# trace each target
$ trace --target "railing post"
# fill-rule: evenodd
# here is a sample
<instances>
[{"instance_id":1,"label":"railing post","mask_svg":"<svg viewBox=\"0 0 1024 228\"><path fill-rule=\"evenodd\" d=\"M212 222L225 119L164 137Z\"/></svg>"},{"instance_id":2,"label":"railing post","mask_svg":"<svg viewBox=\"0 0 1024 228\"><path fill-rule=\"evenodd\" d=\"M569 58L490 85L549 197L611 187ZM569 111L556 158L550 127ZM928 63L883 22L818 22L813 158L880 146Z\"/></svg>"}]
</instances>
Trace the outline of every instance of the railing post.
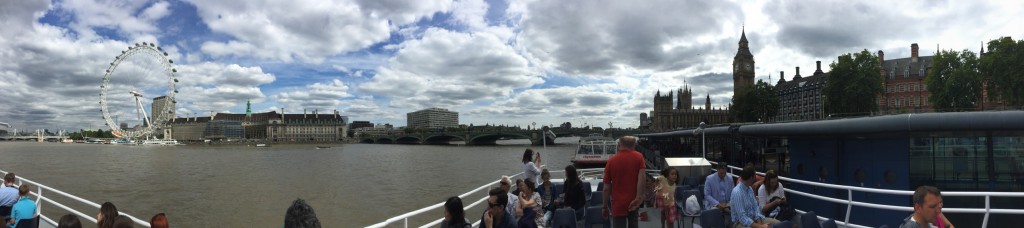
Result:
<instances>
[{"instance_id":1,"label":"railing post","mask_svg":"<svg viewBox=\"0 0 1024 228\"><path fill-rule=\"evenodd\" d=\"M407 228L408 228L408 217L407 217L403 219L404 221L404 227Z\"/></svg>"},{"instance_id":2,"label":"railing post","mask_svg":"<svg viewBox=\"0 0 1024 228\"><path fill-rule=\"evenodd\" d=\"M42 186L36 186L38 190L37 191L37 199L36 201L37 207L36 209L37 215L42 215L41 208L42 201L43 195L43 190Z\"/></svg>"},{"instance_id":3,"label":"railing post","mask_svg":"<svg viewBox=\"0 0 1024 228\"><path fill-rule=\"evenodd\" d=\"M852 192L854 192L850 189L847 189L848 193L848 201L846 215L844 222L847 224L849 224L850 216L852 209L852 199L853 197Z\"/></svg>"},{"instance_id":4,"label":"railing post","mask_svg":"<svg viewBox=\"0 0 1024 228\"><path fill-rule=\"evenodd\" d=\"M982 228L983 228L987 227L987 223L989 216L991 208L990 207L990 200L991 196L990 195L986 195L985 198L985 209L986 211L983 219L983 223Z\"/></svg>"}]
</instances>

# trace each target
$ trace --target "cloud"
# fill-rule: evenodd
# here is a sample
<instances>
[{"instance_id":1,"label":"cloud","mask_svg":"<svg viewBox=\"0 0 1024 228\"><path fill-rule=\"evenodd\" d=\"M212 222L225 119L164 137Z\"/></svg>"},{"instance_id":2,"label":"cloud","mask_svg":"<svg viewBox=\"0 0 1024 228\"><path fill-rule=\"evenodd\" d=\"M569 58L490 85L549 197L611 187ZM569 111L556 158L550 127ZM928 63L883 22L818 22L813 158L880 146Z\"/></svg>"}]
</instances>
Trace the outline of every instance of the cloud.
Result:
<instances>
[{"instance_id":1,"label":"cloud","mask_svg":"<svg viewBox=\"0 0 1024 228\"><path fill-rule=\"evenodd\" d=\"M492 99L507 96L515 89L523 88L542 83L542 79L529 69L527 61L498 37L488 33L467 34L433 28L426 31L422 39L403 42L394 57L388 60L386 66L378 69L376 75L369 81L360 85L359 90L379 96L390 97L402 101L401 106L422 107L436 105L465 105L474 101Z\"/></svg>"},{"instance_id":2,"label":"cloud","mask_svg":"<svg viewBox=\"0 0 1024 228\"><path fill-rule=\"evenodd\" d=\"M451 1L432 0L428 1L338 1L334 2L310 0L290 1L191 1L197 6L201 19L215 32L231 35L235 40L225 41L208 41L202 44L202 51L214 57L232 56L241 57L250 56L261 59L271 59L289 62L296 60L312 63L320 63L330 56L359 50L388 39L393 26L407 25L421 18L430 18L434 13L448 11L452 5Z\"/></svg>"},{"instance_id":3,"label":"cloud","mask_svg":"<svg viewBox=\"0 0 1024 228\"><path fill-rule=\"evenodd\" d=\"M725 32L721 24L738 21L742 14L737 4L730 2L686 1L660 0L639 5L634 2L608 0L604 1L541 1L530 2L521 25L522 32L519 41L541 66L572 74L613 75L632 70L651 71L677 70L699 61L698 54L710 52L713 46L697 45L694 41L700 39L708 39L712 42L723 38L709 37ZM511 6L513 13L521 6Z\"/></svg>"},{"instance_id":4,"label":"cloud","mask_svg":"<svg viewBox=\"0 0 1024 228\"><path fill-rule=\"evenodd\" d=\"M324 110L322 113L328 110L337 110L339 106L343 103L341 99L352 97L349 91L349 87L338 79L334 79L329 83L316 83L308 85L303 88L293 91L280 93L274 96L274 100L279 104L283 104L287 109L291 110L306 109L310 110L319 109Z\"/></svg>"}]
</instances>

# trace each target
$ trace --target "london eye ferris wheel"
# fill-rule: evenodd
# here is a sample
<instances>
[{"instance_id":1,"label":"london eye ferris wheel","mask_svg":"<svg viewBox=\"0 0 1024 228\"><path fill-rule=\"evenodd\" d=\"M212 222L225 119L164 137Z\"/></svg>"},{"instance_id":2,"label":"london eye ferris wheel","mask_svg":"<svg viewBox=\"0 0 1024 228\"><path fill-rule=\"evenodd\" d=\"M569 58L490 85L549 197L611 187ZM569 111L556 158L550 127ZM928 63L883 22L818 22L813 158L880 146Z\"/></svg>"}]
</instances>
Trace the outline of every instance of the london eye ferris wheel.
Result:
<instances>
[{"instance_id":1,"label":"london eye ferris wheel","mask_svg":"<svg viewBox=\"0 0 1024 228\"><path fill-rule=\"evenodd\" d=\"M175 95L177 91L176 84L177 80L176 75L177 71L173 66L173 60L169 59L163 49L152 43L143 42L134 44L121 52L110 64L105 72L100 89L100 107L105 123L116 137L125 138L143 138L153 135L157 129L165 129L169 120L174 119ZM151 102L151 108L147 112L147 105Z\"/></svg>"}]
</instances>

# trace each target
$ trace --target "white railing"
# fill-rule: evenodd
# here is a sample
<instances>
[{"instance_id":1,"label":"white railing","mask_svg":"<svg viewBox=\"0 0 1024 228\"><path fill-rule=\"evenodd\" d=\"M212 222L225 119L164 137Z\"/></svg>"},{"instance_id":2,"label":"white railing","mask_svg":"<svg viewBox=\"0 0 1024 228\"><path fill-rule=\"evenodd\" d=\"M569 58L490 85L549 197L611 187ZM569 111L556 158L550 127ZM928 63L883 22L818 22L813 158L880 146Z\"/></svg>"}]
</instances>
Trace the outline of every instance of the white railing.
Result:
<instances>
[{"instance_id":1,"label":"white railing","mask_svg":"<svg viewBox=\"0 0 1024 228\"><path fill-rule=\"evenodd\" d=\"M31 191L30 195L35 195L37 198L36 202L37 206L36 215L40 216L40 221L44 221L54 226L58 226L57 222L43 215L42 214L42 206L43 202L47 202L78 216L79 218L83 218L93 223L97 223L95 216L83 213L63 204L60 203L43 195L44 191L56 194L93 207L98 211L101 205L93 202L35 182L16 174L17 183L14 185L20 187L22 183L27 183L36 187L35 191ZM119 214L127 216L131 219L138 225L144 227L151 227L148 221L141 220L124 212L119 212ZM0 170L0 174L7 175L7 171Z\"/></svg>"},{"instance_id":2,"label":"white railing","mask_svg":"<svg viewBox=\"0 0 1024 228\"><path fill-rule=\"evenodd\" d=\"M816 195L785 188L786 192L824 201L847 205L846 210L845 217L843 221L836 220L837 224L847 227L869 228L871 227L849 223L851 211L853 206L896 211L913 212L914 208L911 206L900 206L854 201L853 198L854 192L861 192L891 195L912 196L915 191L882 189L830 184L794 179L780 176L779 180L795 183L838 190L843 190L847 191L847 199L841 199ZM991 197L1024 197L1024 192L966 192L958 191L956 192L942 192L943 197L985 197L985 208L942 208L943 212L958 213L983 213L984 217L982 222L981 227L987 227L989 218L991 214L1024 214L1024 209L1009 209L991 208ZM741 171L741 168L733 166L727 166L732 170ZM818 216L818 220L827 220L828 218ZM765 173L756 173L762 177ZM730 175L738 177L737 175L730 173ZM797 210L803 215L805 212Z\"/></svg>"},{"instance_id":3,"label":"white railing","mask_svg":"<svg viewBox=\"0 0 1024 228\"><path fill-rule=\"evenodd\" d=\"M404 222L404 227L409 227L408 220L410 217L417 216L422 214L439 208L443 206L445 202L441 202L433 205L410 212L391 218L383 222L371 225L370 228L380 228L396 222L400 220ZM501 180L495 180L463 194L459 195L460 198L465 199L471 195L475 194L481 191L488 191L490 187L494 186ZM599 175L603 172L604 168L594 168L590 169L578 169L577 171L580 176L584 176ZM467 210L486 201L489 196L485 196L468 205L464 206L464 210ZM430 227L435 227L443 221L443 217L438 219L424 225L420 226L421 228ZM549 173L564 173L564 170L549 170ZM523 174L522 172L521 172L509 177L510 179ZM472 224L473 227L477 227L481 221L477 221Z\"/></svg>"}]
</instances>

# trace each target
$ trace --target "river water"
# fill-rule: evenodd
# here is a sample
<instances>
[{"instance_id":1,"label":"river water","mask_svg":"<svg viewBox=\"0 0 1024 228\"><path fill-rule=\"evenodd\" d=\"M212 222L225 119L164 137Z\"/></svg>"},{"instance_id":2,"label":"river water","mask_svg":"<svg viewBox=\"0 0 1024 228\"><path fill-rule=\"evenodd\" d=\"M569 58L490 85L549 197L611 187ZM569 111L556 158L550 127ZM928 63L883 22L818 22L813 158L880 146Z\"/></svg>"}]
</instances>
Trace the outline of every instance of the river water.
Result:
<instances>
[{"instance_id":1,"label":"river water","mask_svg":"<svg viewBox=\"0 0 1024 228\"><path fill-rule=\"evenodd\" d=\"M296 198L302 198L312 206L324 227L361 227L374 224L395 216L444 201L448 197L461 194L497 179L502 175L511 175L522 171L521 157L525 148L544 151L544 162L552 171L561 170L568 164L575 148L576 138L560 138L553 147L530 146L527 140L501 140L497 146L454 146L357 144L335 145L328 149L316 149L314 145L276 145L266 148L249 147L242 145L220 146L139 146L18 142L0 142L0 169L97 203L112 202L122 211L146 221L155 213L166 213L173 227L281 227L286 210ZM43 214L55 220L68 212L44 202ZM443 217L443 212L439 210L415 219L411 225ZM97 209L73 203L68 205L94 216ZM470 220L478 219L482 206L466 212ZM463 200L467 205L483 195ZM44 196L57 196L44 191ZM57 199L63 203L72 201Z\"/></svg>"}]
</instances>

